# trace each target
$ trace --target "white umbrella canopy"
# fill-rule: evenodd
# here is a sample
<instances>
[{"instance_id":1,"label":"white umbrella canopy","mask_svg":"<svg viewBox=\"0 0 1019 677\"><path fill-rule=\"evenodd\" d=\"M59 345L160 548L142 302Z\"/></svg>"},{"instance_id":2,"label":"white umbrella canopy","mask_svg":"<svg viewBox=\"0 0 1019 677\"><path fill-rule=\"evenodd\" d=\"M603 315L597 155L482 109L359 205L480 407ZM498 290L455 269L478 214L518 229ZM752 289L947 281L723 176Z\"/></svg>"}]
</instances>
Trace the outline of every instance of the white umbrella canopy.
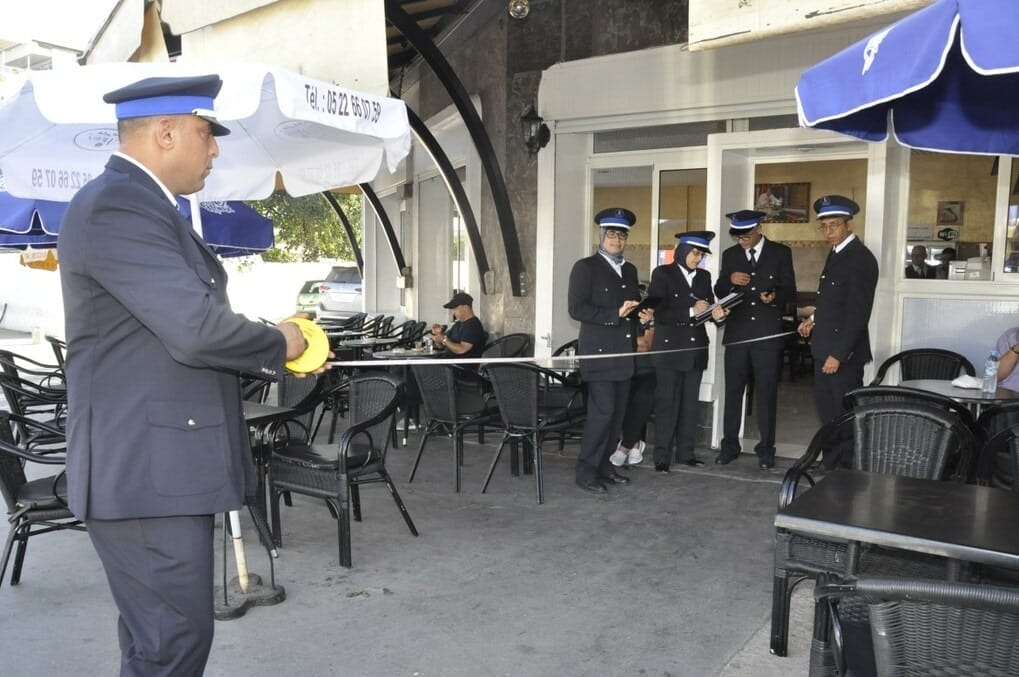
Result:
<instances>
[{"instance_id":1,"label":"white umbrella canopy","mask_svg":"<svg viewBox=\"0 0 1019 677\"><path fill-rule=\"evenodd\" d=\"M201 195L202 200L264 199L274 190L278 171L288 194L299 196L374 180L384 160L392 173L411 148L411 136L405 104L397 99L378 97L306 77L273 66L238 63L175 63L120 63L31 72L22 87L0 109L0 170L6 178L7 191L16 196L68 202L80 187L99 174L118 143L114 105L102 102L102 94L147 77L172 77L218 73L224 82L215 104L218 120L232 130L230 135L217 138L221 150Z\"/></svg>"}]
</instances>

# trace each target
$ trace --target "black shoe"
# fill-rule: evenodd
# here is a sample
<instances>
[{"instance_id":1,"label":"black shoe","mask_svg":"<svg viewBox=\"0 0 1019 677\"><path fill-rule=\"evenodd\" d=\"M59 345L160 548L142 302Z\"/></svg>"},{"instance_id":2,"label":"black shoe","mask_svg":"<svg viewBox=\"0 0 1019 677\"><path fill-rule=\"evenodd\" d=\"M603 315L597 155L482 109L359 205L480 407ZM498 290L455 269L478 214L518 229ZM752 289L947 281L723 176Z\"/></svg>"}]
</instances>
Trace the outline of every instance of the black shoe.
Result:
<instances>
[{"instance_id":1,"label":"black shoe","mask_svg":"<svg viewBox=\"0 0 1019 677\"><path fill-rule=\"evenodd\" d=\"M659 473L668 474L670 470L669 464L665 463L655 463L655 471Z\"/></svg>"},{"instance_id":2,"label":"black shoe","mask_svg":"<svg viewBox=\"0 0 1019 677\"><path fill-rule=\"evenodd\" d=\"M607 485L610 484L625 485L630 483L630 478L616 472L614 472L609 475L600 478L601 482Z\"/></svg>"},{"instance_id":3,"label":"black shoe","mask_svg":"<svg viewBox=\"0 0 1019 677\"><path fill-rule=\"evenodd\" d=\"M715 459L715 464L720 465L726 465L730 463L736 459L736 457L720 453Z\"/></svg>"},{"instance_id":4,"label":"black shoe","mask_svg":"<svg viewBox=\"0 0 1019 677\"><path fill-rule=\"evenodd\" d=\"M773 458L761 458L759 461L759 467L762 469L771 469L775 467L775 463Z\"/></svg>"},{"instance_id":5,"label":"black shoe","mask_svg":"<svg viewBox=\"0 0 1019 677\"><path fill-rule=\"evenodd\" d=\"M705 465L704 462L696 458L691 458L689 459L682 460L679 462L688 466L695 467L702 467Z\"/></svg>"},{"instance_id":6,"label":"black shoe","mask_svg":"<svg viewBox=\"0 0 1019 677\"><path fill-rule=\"evenodd\" d=\"M607 493L606 487L600 480L581 480L577 479L576 483L579 488L592 493L601 494Z\"/></svg>"}]
</instances>

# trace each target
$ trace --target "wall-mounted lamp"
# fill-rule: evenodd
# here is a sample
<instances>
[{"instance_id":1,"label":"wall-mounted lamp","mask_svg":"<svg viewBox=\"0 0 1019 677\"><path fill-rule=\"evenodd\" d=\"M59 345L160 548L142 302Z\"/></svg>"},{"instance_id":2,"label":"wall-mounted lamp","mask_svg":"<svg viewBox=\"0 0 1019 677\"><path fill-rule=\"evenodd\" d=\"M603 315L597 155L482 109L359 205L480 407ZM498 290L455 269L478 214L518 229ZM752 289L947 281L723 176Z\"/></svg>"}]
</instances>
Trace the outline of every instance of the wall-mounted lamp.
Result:
<instances>
[{"instance_id":1,"label":"wall-mounted lamp","mask_svg":"<svg viewBox=\"0 0 1019 677\"><path fill-rule=\"evenodd\" d=\"M533 105L531 105L527 112L521 116L521 128L523 141L531 154L535 154L549 142L550 138L550 131L547 125L544 124L543 118L538 115Z\"/></svg>"},{"instance_id":2,"label":"wall-mounted lamp","mask_svg":"<svg viewBox=\"0 0 1019 677\"><path fill-rule=\"evenodd\" d=\"M511 17L515 19L523 19L528 16L530 9L530 4L529 0L509 0L508 5L508 12Z\"/></svg>"}]
</instances>

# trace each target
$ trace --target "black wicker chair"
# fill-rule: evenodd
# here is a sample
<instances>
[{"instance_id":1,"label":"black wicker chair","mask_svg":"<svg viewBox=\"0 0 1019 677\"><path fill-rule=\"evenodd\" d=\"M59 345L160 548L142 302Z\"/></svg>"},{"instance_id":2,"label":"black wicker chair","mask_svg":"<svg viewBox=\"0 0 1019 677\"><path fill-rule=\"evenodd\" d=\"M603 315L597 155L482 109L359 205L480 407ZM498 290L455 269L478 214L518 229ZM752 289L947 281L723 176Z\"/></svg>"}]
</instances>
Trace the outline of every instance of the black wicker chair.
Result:
<instances>
[{"instance_id":1,"label":"black wicker chair","mask_svg":"<svg viewBox=\"0 0 1019 677\"><path fill-rule=\"evenodd\" d=\"M0 492L5 502L11 527L0 560L0 584L2 584L13 548L18 544L10 580L11 586L19 583L29 538L55 531L71 529L84 531L84 525L68 510L66 482L63 471L64 455L61 450L49 448L46 453L33 452L15 441L14 433L15 425L20 429L37 430L52 437L59 436L59 431L33 420L0 411ZM24 468L27 462L59 466L59 473L28 481Z\"/></svg>"},{"instance_id":2,"label":"black wicker chair","mask_svg":"<svg viewBox=\"0 0 1019 677\"><path fill-rule=\"evenodd\" d=\"M872 663L877 677L936 675L940 677L1007 677L1019 674L1019 589L919 579L861 577L857 580L826 582L815 589L815 599L830 607L837 674L852 674L852 663ZM867 606L870 635L845 631L843 619L844 602L856 598Z\"/></svg>"},{"instance_id":3,"label":"black wicker chair","mask_svg":"<svg viewBox=\"0 0 1019 677\"><path fill-rule=\"evenodd\" d=\"M427 421L408 481L414 480L425 447L430 437L437 432L451 437L455 491L459 493L461 485L461 468L463 461L463 442L465 431L475 427L480 434L485 425L497 420L499 414L490 397L480 389L465 389L474 385L462 380L455 365L431 364L411 365L411 371L417 383Z\"/></svg>"},{"instance_id":4,"label":"black wicker chair","mask_svg":"<svg viewBox=\"0 0 1019 677\"><path fill-rule=\"evenodd\" d=\"M813 486L814 480L810 473L816 465L822 449L841 437L846 430L852 430L854 469L924 479L941 479L951 462L959 470L952 475L959 481L968 476L976 442L969 427L954 414L944 409L924 403L895 401L860 406L821 428L812 440L806 452L785 475L780 490L779 509L786 507L796 496L802 484ZM850 563L846 543L804 536L776 528L775 559L770 649L773 654L783 656L787 653L789 608L792 591L799 582L822 573L848 575ZM948 574L944 560L906 554L874 547L861 552L859 571L871 573L894 573L908 568L911 573L937 577Z\"/></svg>"},{"instance_id":5,"label":"black wicker chair","mask_svg":"<svg viewBox=\"0 0 1019 677\"><path fill-rule=\"evenodd\" d=\"M530 335L525 333L511 333L492 340L486 345L483 353L484 357L521 357L533 355L533 343Z\"/></svg>"},{"instance_id":6,"label":"black wicker chair","mask_svg":"<svg viewBox=\"0 0 1019 677\"><path fill-rule=\"evenodd\" d=\"M898 364L900 371L900 381L919 379L934 379L951 380L964 373L974 377L975 370L971 362L965 357L950 350L929 348L905 350L890 357L880 365L873 380L869 385L878 385L882 383L891 366Z\"/></svg>"},{"instance_id":7,"label":"black wicker chair","mask_svg":"<svg viewBox=\"0 0 1019 677\"><path fill-rule=\"evenodd\" d=\"M352 513L355 521L362 521L359 488L362 484L382 483L386 485L411 533L417 537L418 532L385 466L385 461L403 383L387 375L374 373L352 379L350 386L350 426L340 437L337 451L298 440L275 444L269 468L269 475L274 541L282 543L279 501L282 494L287 491L324 499L337 521L340 565L344 567L351 567L351 547L350 518Z\"/></svg>"},{"instance_id":8,"label":"black wicker chair","mask_svg":"<svg viewBox=\"0 0 1019 677\"><path fill-rule=\"evenodd\" d=\"M487 373L492 383L504 429L503 437L492 460L481 493L486 491L503 450L508 441L513 445L513 452L518 441L524 441L531 449L536 488L537 503L543 503L543 484L541 454L542 441L547 434L577 429L584 424L585 410L581 391L575 388L573 398L564 402L561 397L546 398L550 390L545 385L556 381L563 387L565 379L557 373L528 363L504 364L493 363L486 366Z\"/></svg>"}]
</instances>

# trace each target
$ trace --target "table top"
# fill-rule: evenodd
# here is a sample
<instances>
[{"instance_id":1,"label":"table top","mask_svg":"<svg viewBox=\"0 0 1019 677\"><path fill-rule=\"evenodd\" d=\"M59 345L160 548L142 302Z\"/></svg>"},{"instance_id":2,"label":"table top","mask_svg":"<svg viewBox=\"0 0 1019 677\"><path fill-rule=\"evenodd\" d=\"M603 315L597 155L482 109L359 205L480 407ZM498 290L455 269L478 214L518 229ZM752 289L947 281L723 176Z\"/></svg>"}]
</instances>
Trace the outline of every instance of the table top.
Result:
<instances>
[{"instance_id":1,"label":"table top","mask_svg":"<svg viewBox=\"0 0 1019 677\"><path fill-rule=\"evenodd\" d=\"M421 348L405 349L395 348L390 350L371 353L374 359L387 360L425 358L441 356L443 352Z\"/></svg>"},{"instance_id":2,"label":"table top","mask_svg":"<svg viewBox=\"0 0 1019 677\"><path fill-rule=\"evenodd\" d=\"M980 389L970 389L953 386L951 380L925 379L903 380L899 385L905 387L931 392L948 397L962 403L993 404L1018 399L1019 393L1010 389L999 387L994 396L984 395Z\"/></svg>"},{"instance_id":3,"label":"table top","mask_svg":"<svg viewBox=\"0 0 1019 677\"><path fill-rule=\"evenodd\" d=\"M389 345L400 342L400 338L377 338L371 337L362 339L340 341L337 345L341 347L357 348L370 347L384 345Z\"/></svg>"},{"instance_id":4,"label":"table top","mask_svg":"<svg viewBox=\"0 0 1019 677\"><path fill-rule=\"evenodd\" d=\"M864 542L962 560L1008 567L1019 567L1019 531L1011 521L1019 511L1019 493L993 488L942 481L924 480L853 470L840 469L830 473L810 489L800 495L775 516L775 526L797 532L824 537Z\"/></svg>"},{"instance_id":5,"label":"table top","mask_svg":"<svg viewBox=\"0 0 1019 677\"><path fill-rule=\"evenodd\" d=\"M250 425L258 425L271 422L278 419L285 418L293 413L295 409L288 407L284 407L245 400L241 403L246 423Z\"/></svg>"}]
</instances>

